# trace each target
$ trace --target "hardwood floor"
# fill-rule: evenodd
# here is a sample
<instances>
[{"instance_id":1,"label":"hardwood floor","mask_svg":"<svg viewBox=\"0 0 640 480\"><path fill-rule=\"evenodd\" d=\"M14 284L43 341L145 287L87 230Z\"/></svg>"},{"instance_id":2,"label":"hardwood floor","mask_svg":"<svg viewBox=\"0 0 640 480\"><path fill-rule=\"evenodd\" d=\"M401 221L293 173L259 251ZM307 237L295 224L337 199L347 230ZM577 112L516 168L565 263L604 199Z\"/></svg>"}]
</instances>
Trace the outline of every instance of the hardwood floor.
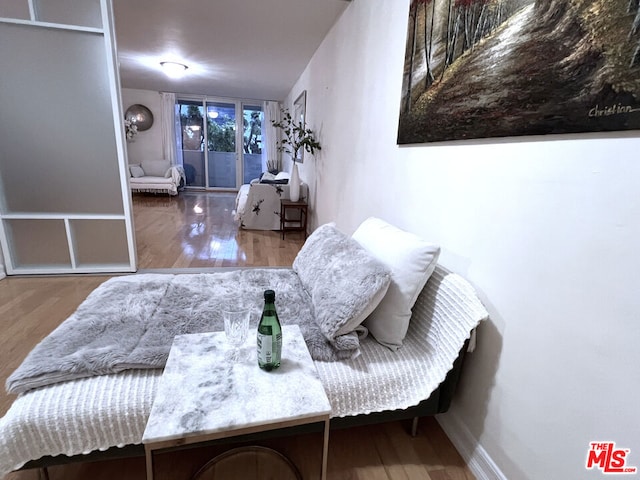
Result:
<instances>
[{"instance_id":1,"label":"hardwood floor","mask_svg":"<svg viewBox=\"0 0 640 480\"><path fill-rule=\"evenodd\" d=\"M247 266L290 266L304 241L302 232L288 232L283 241L280 232L239 230L231 215L235 207L235 193L199 193L183 192L177 197L146 195L134 195L133 201L139 269L160 268L189 268Z\"/></svg>"},{"instance_id":2,"label":"hardwood floor","mask_svg":"<svg viewBox=\"0 0 640 480\"><path fill-rule=\"evenodd\" d=\"M299 233L288 233L285 240L276 232L239 231L232 219L235 195L227 193L198 193L182 192L178 198L136 195L133 203L139 269L196 268L245 266L290 266L303 243L303 236ZM435 420L430 417L420 420L419 435L414 438L407 434L408 425L398 422L333 431L330 438L328 480L378 479L383 480L469 480L474 478ZM86 296L109 276L80 275L52 277L11 277L0 280L0 380L3 384L8 376L36 344L73 312ZM144 458L75 464L49 468L50 480L112 479L145 480ZM197 448L193 453L181 452L167 454L158 479L187 479L206 459L207 452ZM313 436L306 438L290 437L279 442L279 449L289 452L303 464L313 463L317 450ZM36 480L39 471L30 470L11 473L4 480ZM0 416L6 412L14 398L0 388Z\"/></svg>"}]
</instances>

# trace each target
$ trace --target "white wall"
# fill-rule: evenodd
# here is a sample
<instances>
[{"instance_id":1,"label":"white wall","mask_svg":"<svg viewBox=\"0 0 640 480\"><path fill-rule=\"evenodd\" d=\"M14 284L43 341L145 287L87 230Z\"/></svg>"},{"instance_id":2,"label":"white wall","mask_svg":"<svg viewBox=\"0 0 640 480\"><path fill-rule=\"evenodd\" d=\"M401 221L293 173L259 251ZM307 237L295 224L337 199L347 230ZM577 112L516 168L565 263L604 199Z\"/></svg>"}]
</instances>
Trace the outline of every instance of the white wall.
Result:
<instances>
[{"instance_id":1,"label":"white wall","mask_svg":"<svg viewBox=\"0 0 640 480\"><path fill-rule=\"evenodd\" d=\"M0 279L5 278L6 276L6 270L5 268L3 255L1 249L0 251Z\"/></svg>"},{"instance_id":2,"label":"white wall","mask_svg":"<svg viewBox=\"0 0 640 480\"><path fill-rule=\"evenodd\" d=\"M315 54L287 99L288 103L306 88L308 126L318 132L323 151L301 165L301 177L310 185L313 227L332 220L348 234L364 219L372 214L442 245L441 264L467 277L476 286L492 317L479 330L479 348L469 357L455 403L440 422L448 427L457 426L458 442L467 457L486 453L498 468L484 478L504 476L517 480L602 478L598 472L584 470L589 441L612 440L631 450L629 464L640 467L640 432L636 407L640 389L640 320L640 259L636 250L640 236L640 172L638 132L603 135L516 138L398 147L396 140L409 0L353 1Z\"/></svg>"},{"instance_id":3,"label":"white wall","mask_svg":"<svg viewBox=\"0 0 640 480\"><path fill-rule=\"evenodd\" d=\"M141 104L150 109L154 117L154 121L152 127L145 131L139 132L135 137L133 142L127 142L127 151L129 164L138 164L145 160L158 160L163 158L162 143L161 110L161 97L160 92L144 90L122 88L122 99L123 111L126 111L132 105L137 104Z\"/></svg>"}]
</instances>

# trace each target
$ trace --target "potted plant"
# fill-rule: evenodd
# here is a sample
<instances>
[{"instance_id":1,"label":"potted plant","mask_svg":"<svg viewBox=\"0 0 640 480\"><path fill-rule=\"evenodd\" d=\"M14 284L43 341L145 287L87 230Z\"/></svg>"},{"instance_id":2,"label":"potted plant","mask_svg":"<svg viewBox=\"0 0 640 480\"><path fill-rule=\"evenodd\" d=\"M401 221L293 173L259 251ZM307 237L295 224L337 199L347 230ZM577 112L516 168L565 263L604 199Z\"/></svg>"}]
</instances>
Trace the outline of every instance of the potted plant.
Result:
<instances>
[{"instance_id":1,"label":"potted plant","mask_svg":"<svg viewBox=\"0 0 640 480\"><path fill-rule=\"evenodd\" d=\"M135 140L135 136L137 135L138 131L138 126L134 123L127 119L125 119L124 122L126 137L127 141L132 142Z\"/></svg>"},{"instance_id":2,"label":"potted plant","mask_svg":"<svg viewBox=\"0 0 640 480\"><path fill-rule=\"evenodd\" d=\"M286 153L290 155L293 161L293 165L291 175L289 182L290 188L290 199L296 202L299 198L299 191L300 183L298 171L297 162L301 157L299 155L304 151L314 154L316 150L321 150L320 143L316 140L312 130L306 128L303 122L296 122L287 109L282 109L282 120L278 121L272 121L273 126L282 130L284 137L276 142L278 151Z\"/></svg>"}]
</instances>

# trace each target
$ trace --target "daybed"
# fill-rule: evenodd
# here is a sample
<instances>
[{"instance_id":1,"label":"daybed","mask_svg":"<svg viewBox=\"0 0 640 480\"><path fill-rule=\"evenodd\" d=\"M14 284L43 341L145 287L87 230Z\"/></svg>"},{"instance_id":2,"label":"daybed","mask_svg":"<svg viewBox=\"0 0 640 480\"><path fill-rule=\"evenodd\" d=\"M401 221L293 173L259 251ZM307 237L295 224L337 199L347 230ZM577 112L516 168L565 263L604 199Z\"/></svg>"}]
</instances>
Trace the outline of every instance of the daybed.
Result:
<instances>
[{"instance_id":1,"label":"daybed","mask_svg":"<svg viewBox=\"0 0 640 480\"><path fill-rule=\"evenodd\" d=\"M135 192L164 193L172 196L177 195L179 190L183 188L185 184L185 176L184 169L178 165L170 165L169 161L161 160L146 160L139 164L129 164L130 179L129 179L130 191Z\"/></svg>"},{"instance_id":2,"label":"daybed","mask_svg":"<svg viewBox=\"0 0 640 480\"><path fill-rule=\"evenodd\" d=\"M144 453L140 443L166 356L166 344L155 341L162 336L220 328L220 302L229 301L240 284L243 298L252 298L256 303L255 328L262 290L268 287L278 291L276 302L282 324L299 322L332 406L332 427L379 421L387 412L393 419L446 412L454 391L467 343L478 323L489 316L468 281L435 265L440 250L428 244L412 245L413 238L397 237L393 240L401 249L388 256L375 257L381 237L391 238L379 228L392 228L369 218L350 239L329 224L318 228L309 238L290 269L243 269L210 273L165 275L149 274L111 278L92 293L72 316L34 349L7 382L8 387L22 392L0 422L0 476L14 469L46 466L74 461L100 458L101 450L127 455ZM401 320L408 311L407 329L398 348L394 343L398 331L384 331L372 323L380 313L383 321L396 316ZM106 348L101 339L113 336L108 356L115 358L115 362L97 362L100 375L86 376L85 363L98 350ZM69 370L49 365L53 352L62 357ZM84 340L80 346L67 339L75 329ZM143 352L125 349L128 342L142 347ZM141 358L159 366L142 369ZM378 336L361 336L365 326ZM102 317L112 318L112 322L100 323Z\"/></svg>"},{"instance_id":3,"label":"daybed","mask_svg":"<svg viewBox=\"0 0 640 480\"><path fill-rule=\"evenodd\" d=\"M237 195L235 205L234 218L243 229L258 230L280 230L280 199L290 199L289 191L288 174L281 173L270 180L260 179L253 179L250 184L242 185ZM306 184L300 183L300 199L306 199L308 189Z\"/></svg>"}]
</instances>

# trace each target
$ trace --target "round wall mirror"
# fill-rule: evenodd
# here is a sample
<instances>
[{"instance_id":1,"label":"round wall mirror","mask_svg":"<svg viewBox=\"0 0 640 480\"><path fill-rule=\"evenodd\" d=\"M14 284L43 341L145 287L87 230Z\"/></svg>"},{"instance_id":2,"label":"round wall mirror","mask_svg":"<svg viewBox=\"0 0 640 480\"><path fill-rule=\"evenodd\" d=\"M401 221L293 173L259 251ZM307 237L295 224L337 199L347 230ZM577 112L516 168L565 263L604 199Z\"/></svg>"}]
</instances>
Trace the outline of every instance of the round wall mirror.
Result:
<instances>
[{"instance_id":1,"label":"round wall mirror","mask_svg":"<svg viewBox=\"0 0 640 480\"><path fill-rule=\"evenodd\" d=\"M127 109L125 113L125 119L136 125L138 131L144 131L149 129L153 124L153 115L151 111L145 106L140 104L134 104Z\"/></svg>"}]
</instances>

